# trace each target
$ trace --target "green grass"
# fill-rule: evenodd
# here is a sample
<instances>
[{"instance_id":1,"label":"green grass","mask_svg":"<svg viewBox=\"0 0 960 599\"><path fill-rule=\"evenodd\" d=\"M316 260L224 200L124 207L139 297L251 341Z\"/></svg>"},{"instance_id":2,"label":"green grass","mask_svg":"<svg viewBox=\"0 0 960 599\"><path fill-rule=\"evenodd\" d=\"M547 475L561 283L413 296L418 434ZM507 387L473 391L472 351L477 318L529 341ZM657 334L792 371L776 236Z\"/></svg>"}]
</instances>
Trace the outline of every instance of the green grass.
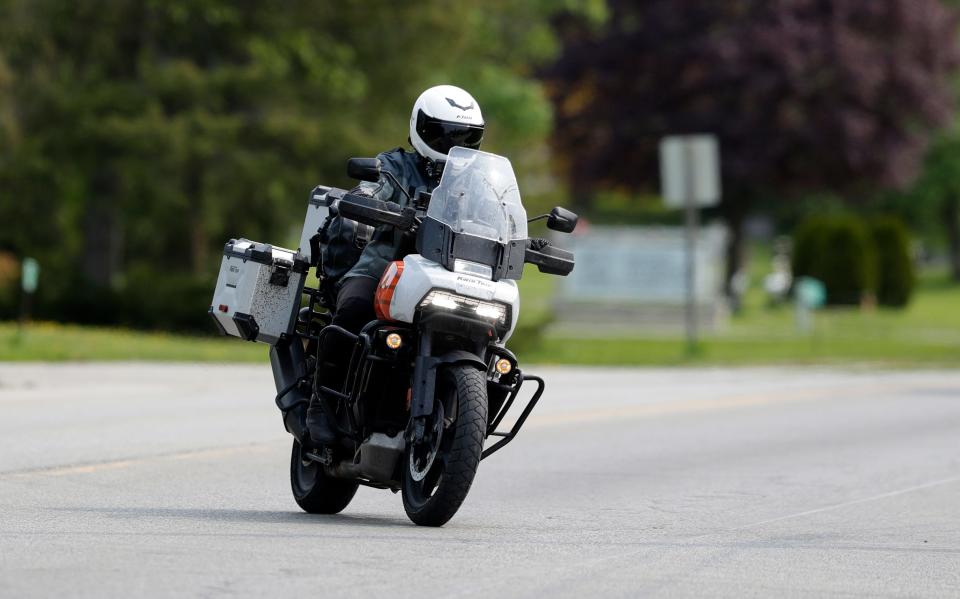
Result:
<instances>
[{"instance_id":1,"label":"green grass","mask_svg":"<svg viewBox=\"0 0 960 599\"><path fill-rule=\"evenodd\" d=\"M831 308L816 312L812 331L804 333L797 330L793 306L768 307L762 289L755 285L746 296L742 313L733 317L725 329L702 340L696 356L688 356L682 338L645 337L583 338L548 334L524 358L533 362L627 365L732 364L777 364L794 363L827 364L874 363L904 366L960 366L960 286L950 282L944 273L926 273L920 279L916 293L910 305L904 310L887 309Z\"/></svg>"},{"instance_id":2,"label":"green grass","mask_svg":"<svg viewBox=\"0 0 960 599\"><path fill-rule=\"evenodd\" d=\"M45 323L31 323L20 333L15 323L0 323L0 361L146 360L151 361L264 362L268 360L267 346L230 339L142 332L119 329Z\"/></svg>"},{"instance_id":3,"label":"green grass","mask_svg":"<svg viewBox=\"0 0 960 599\"><path fill-rule=\"evenodd\" d=\"M756 284L746 296L742 313L732 318L726 329L702 340L697 356L687 357L682 337L640 337L582 338L549 333L548 323L555 278L530 271L521 283L523 313L518 327L527 338L511 344L525 363L633 365L848 364L864 363L903 366L937 366L960 367L960 286L951 283L943 273L928 273L922 276L912 303L904 310L879 309L868 311L850 308L822 310L815 315L813 332L797 332L792 306L769 308L758 285L764 261L761 255L754 279ZM46 323L31 323L20 336L14 323L0 323L0 361L133 360L229 362L267 362L267 346L208 336L190 336Z\"/></svg>"}]
</instances>

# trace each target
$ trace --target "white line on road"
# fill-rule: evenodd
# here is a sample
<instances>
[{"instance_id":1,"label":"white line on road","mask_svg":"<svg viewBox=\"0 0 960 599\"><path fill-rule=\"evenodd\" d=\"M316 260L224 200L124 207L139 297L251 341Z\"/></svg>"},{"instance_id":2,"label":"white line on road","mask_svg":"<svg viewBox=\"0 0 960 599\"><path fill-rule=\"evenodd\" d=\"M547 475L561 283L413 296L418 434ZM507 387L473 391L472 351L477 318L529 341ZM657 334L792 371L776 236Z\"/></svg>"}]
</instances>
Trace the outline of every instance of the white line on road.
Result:
<instances>
[{"instance_id":1,"label":"white line on road","mask_svg":"<svg viewBox=\"0 0 960 599\"><path fill-rule=\"evenodd\" d=\"M852 506L902 495L948 484L960 482L960 476L946 478L932 481L868 497L831 505L765 520L727 530L726 532L733 532L757 527L786 520L827 512Z\"/></svg>"}]
</instances>

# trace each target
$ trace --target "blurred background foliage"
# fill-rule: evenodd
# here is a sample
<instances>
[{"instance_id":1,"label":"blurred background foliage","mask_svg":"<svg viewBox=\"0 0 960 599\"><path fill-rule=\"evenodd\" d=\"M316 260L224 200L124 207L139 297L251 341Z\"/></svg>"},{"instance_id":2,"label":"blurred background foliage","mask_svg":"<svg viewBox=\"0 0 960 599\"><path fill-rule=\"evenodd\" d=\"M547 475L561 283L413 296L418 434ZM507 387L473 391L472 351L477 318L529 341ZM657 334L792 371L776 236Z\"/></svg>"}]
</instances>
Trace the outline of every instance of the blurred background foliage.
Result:
<instances>
[{"instance_id":1,"label":"blurred background foliage","mask_svg":"<svg viewBox=\"0 0 960 599\"><path fill-rule=\"evenodd\" d=\"M744 223L764 196L786 203L826 189L856 200L883 190L908 186L918 173L931 133L950 122L955 110L952 74L960 62L956 14L940 0L805 0L716 2L711 0L609 0L610 18L599 29L572 15L556 20L564 48L558 59L542 71L557 109L556 147L568 162L573 195L581 206L590 206L599 188L644 188L657 179L659 139L668 134L709 132L717 135L722 149L723 200L719 210L731 232L727 259L729 280L741 268L745 247Z\"/></svg>"},{"instance_id":2,"label":"blurred background foliage","mask_svg":"<svg viewBox=\"0 0 960 599\"><path fill-rule=\"evenodd\" d=\"M44 268L34 316L47 320L210 331L205 312L223 243L233 236L295 245L308 191L318 183L348 187L344 161L406 144L410 104L424 88L441 82L461 85L478 97L488 123L484 148L512 158L530 212L568 201L593 222L677 224L680 214L664 209L658 196L657 143L665 134L707 132L719 135L722 151L724 202L705 216L723 220L733 232L726 256L729 276L750 270L749 220L761 217L796 240L796 272L825 278L831 303L906 306L922 283L916 264L944 264L952 281L960 281L960 133L955 124L959 58L957 2L942 0L643 0L492 0L481 3L355 1L95 0L0 0L0 320L17 316L19 257L35 256ZM523 325L534 335L549 311L546 301Z\"/></svg>"},{"instance_id":3,"label":"blurred background foliage","mask_svg":"<svg viewBox=\"0 0 960 599\"><path fill-rule=\"evenodd\" d=\"M138 1L0 0L0 242L7 251L38 257L45 269L37 310L40 318L148 326L202 327L208 324L202 312L225 240L236 235L282 243L293 238L309 190L318 183L350 187L343 170L348 156L371 155L406 143L410 107L418 94L431 84L452 83L468 88L478 99L491 126L484 148L513 157L530 203L561 192L549 169L548 137L552 120L552 108L532 70L558 53L558 42L548 18L559 10L572 11L589 20L603 19L604 4L590 1L536 2L497 0L480 4L434 2L234 2L218 0L142 0ZM10 318L13 308L9 292L3 314Z\"/></svg>"}]
</instances>

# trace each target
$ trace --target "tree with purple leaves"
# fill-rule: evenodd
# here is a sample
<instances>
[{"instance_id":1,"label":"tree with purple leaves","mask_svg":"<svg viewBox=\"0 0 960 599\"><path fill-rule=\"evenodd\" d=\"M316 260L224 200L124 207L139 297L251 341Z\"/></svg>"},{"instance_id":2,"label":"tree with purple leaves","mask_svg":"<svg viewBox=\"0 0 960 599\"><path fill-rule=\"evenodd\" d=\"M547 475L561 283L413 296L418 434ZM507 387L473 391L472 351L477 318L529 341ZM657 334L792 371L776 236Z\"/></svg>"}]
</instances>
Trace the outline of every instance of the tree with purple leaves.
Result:
<instances>
[{"instance_id":1,"label":"tree with purple leaves","mask_svg":"<svg viewBox=\"0 0 960 599\"><path fill-rule=\"evenodd\" d=\"M657 189L657 142L667 134L710 132L720 137L724 196L720 209L732 232L728 258L728 276L740 268L744 218L758 197L785 198L826 189L859 197L878 189L905 186L916 177L932 132L949 120L955 109L951 78L960 62L957 38L957 14L938 0L745 0L730 2L707 0L612 0L607 24L595 28L572 16L555 20L564 48L558 59L541 73L552 91L556 122L554 148L565 163L574 196L583 205L597 189Z\"/></svg>"}]
</instances>

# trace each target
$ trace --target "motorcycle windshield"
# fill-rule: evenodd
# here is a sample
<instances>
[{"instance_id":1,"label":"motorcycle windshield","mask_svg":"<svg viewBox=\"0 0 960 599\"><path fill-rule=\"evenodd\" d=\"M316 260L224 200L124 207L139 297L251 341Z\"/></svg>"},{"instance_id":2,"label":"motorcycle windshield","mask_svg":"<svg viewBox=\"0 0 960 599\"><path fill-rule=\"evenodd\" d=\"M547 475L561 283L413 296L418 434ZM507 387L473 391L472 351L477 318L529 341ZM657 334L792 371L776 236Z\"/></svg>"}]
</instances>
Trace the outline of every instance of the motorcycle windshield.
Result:
<instances>
[{"instance_id":1,"label":"motorcycle windshield","mask_svg":"<svg viewBox=\"0 0 960 599\"><path fill-rule=\"evenodd\" d=\"M455 233L475 236L503 243L527 237L527 227L526 212L522 205L516 178L509 160L502 156L462 147L455 147L450 150L439 185L433 191L427 215L449 226Z\"/></svg>"}]
</instances>

